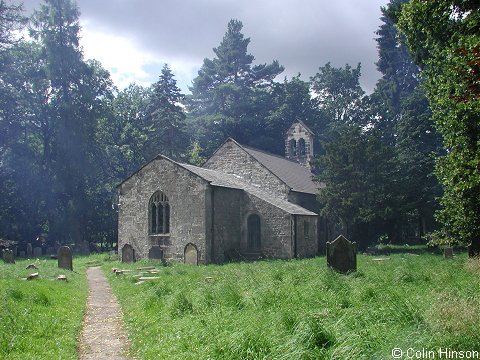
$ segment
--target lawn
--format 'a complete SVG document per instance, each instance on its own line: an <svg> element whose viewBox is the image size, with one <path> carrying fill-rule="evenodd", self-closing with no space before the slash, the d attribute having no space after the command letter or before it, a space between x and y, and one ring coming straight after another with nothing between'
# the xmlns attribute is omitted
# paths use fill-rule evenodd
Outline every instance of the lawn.
<svg viewBox="0 0 480 360"><path fill-rule="evenodd" d="M25 260L17 260L15 264L5 264L0 259L0 359L36 360L43 359L77 359L76 347L86 303L87 289L85 270L94 257L74 257L74 272L57 268L57 261L45 258ZM30 281L24 280L28 274L39 272L39 278ZM67 276L67 281L61 281L55 280L57 276L62 274ZM34 263L39 269L26 269L27 265Z"/></svg>
<svg viewBox="0 0 480 360"><path fill-rule="evenodd" d="M177 263L166 267L147 261L127 265L116 262L104 263L104 269L123 309L125 322L132 342L131 353L139 359L391 359L392 348L436 350L441 347L461 351L480 350L480 261L468 261L464 253L449 260L433 254L395 254L378 261L377 257L358 255L358 272L345 276L327 269L325 257L304 260L266 261L194 267ZM146 281L139 284L137 268L156 265L159 279ZM134 270L117 276L111 271L112 267Z"/></svg>

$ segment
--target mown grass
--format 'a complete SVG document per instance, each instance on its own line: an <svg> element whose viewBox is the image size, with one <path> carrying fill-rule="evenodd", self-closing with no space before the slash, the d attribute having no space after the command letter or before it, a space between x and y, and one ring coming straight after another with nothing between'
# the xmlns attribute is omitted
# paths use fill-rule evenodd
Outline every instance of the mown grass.
<svg viewBox="0 0 480 360"><path fill-rule="evenodd" d="M131 353L140 359L390 359L392 348L435 349L439 347L463 350L478 350L480 343L480 266L462 255L448 261L437 255L396 254L380 262L368 256L358 256L358 272L345 276L327 269L325 258L285 261L268 261L194 267L181 264L164 267L158 266L160 279L136 284L135 272L125 275L113 275L111 268L133 269L154 264L147 261L130 264L109 263L104 265L104 269L122 306L127 327L132 344Z"/></svg>
<svg viewBox="0 0 480 360"><path fill-rule="evenodd" d="M15 264L5 264L0 259L0 359L17 359L21 360L36 359L78 359L76 348L86 303L87 287L85 270L96 257L74 257L74 272L56 267L58 261L44 258L29 260L17 260ZM35 272L39 272L39 278L29 281L23 280L28 275ZM61 274L66 275L68 281L59 281L54 279ZM26 265L35 263L38 269L27 270Z"/></svg>

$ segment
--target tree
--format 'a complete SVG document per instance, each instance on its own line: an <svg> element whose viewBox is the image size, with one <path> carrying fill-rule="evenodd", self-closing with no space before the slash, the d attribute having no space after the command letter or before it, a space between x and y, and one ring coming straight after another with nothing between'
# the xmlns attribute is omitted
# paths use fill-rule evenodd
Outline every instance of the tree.
<svg viewBox="0 0 480 360"><path fill-rule="evenodd" d="M42 66L41 70L45 78L44 99L36 116L53 130L44 145L45 161L42 166L41 181L51 186L44 194L45 210L47 214L47 228L51 236L62 242L73 242L81 246L88 238L87 231L90 201L88 195L94 156L96 152L95 133L97 126L97 119L101 112L102 101L111 91L107 73L94 64L85 64L79 44L79 10L72 0L46 0L32 18L30 34L41 48L40 62Z"/></svg>
<svg viewBox="0 0 480 360"><path fill-rule="evenodd" d="M15 32L21 30L28 20L22 15L23 7L22 5L16 5L10 4L5 0L0 0L0 50L2 50L13 45L17 43L18 41L15 35Z"/></svg>
<svg viewBox="0 0 480 360"><path fill-rule="evenodd" d="M361 73L361 66L359 63L356 68L352 68L350 65L346 64L345 68L337 68L333 67L328 63L318 69L320 70L311 79L311 87L316 96L319 106L327 120L328 128L334 128L339 125L342 126L348 123L360 123L363 115L363 101L364 92L360 85L359 80Z"/></svg>
<svg viewBox="0 0 480 360"><path fill-rule="evenodd" d="M165 154L172 158L177 159L185 155L185 151L188 145L188 139L185 130L185 122L186 116L181 103L184 99L184 96L176 85L176 81L172 72L166 63L165 63L158 81L152 85L152 89L147 110L147 121L152 129L149 140L149 158L159 153Z"/></svg>
<svg viewBox="0 0 480 360"><path fill-rule="evenodd" d="M348 237L359 243L361 247L365 247L368 243L376 240L385 230L385 224L392 218L394 205L392 195L393 184L391 180L391 174L393 170L391 149L385 146L379 139L378 135L373 132L366 131L355 125L346 124L337 126L331 133L331 140L324 144L325 153L318 158L318 172L317 181L325 184L324 188L320 191L318 197L321 207L321 214L327 217L330 224L334 224L338 228L343 229Z"/></svg>
<svg viewBox="0 0 480 360"><path fill-rule="evenodd" d="M480 125L478 120L480 109L476 87L478 74L480 39L478 35L480 12L480 5L474 1L453 1L441 0L433 2L420 0L413 0L403 6L398 25L415 60L421 67L425 82L425 87L437 129L442 135L445 154L437 159L436 174L445 191L441 200L442 208L437 215L443 226L444 242L471 244L470 255L480 255Z"/></svg>
<svg viewBox="0 0 480 360"><path fill-rule="evenodd" d="M243 25L239 20L231 20L228 24L227 31L218 47L213 49L216 56L214 59L205 59L201 68L191 87L192 95L189 99L189 108L196 121L200 140L207 149L211 150L220 144L227 136L233 136L242 142L248 143L252 136L264 127L263 122L270 108L265 108L269 103L268 94L273 84L274 78L284 70L276 60L269 64L252 65L255 57L246 51L251 39L245 37L241 32ZM209 135L203 137L205 133Z"/></svg>
<svg viewBox="0 0 480 360"><path fill-rule="evenodd" d="M435 225L433 214L437 206L436 198L440 195L438 182L433 175L434 167L433 154L440 150L440 139L434 128L429 105L421 86L422 81L419 67L412 61L407 48L402 42L394 23L398 17L402 6L407 0L391 0L386 7L382 7L382 24L376 33L379 55L377 68L383 75L369 99L370 115L370 127L375 128L386 145L392 147L396 161L394 165L396 170L393 174L397 185L394 190L398 199L396 212L397 216L395 226L399 233L394 237L399 239L409 233L418 237L433 229Z"/></svg>
<svg viewBox="0 0 480 360"><path fill-rule="evenodd" d="M286 131L292 124L295 120L300 120L313 128L319 121L320 113L318 110L316 102L312 97L310 91L310 83L300 79L300 74L288 80L286 77L282 83L275 83L273 87L272 96L272 107L266 120L266 125L264 134L256 138L256 143L252 143L253 146L267 149L271 152L281 155L285 155L285 148L284 139Z"/></svg>

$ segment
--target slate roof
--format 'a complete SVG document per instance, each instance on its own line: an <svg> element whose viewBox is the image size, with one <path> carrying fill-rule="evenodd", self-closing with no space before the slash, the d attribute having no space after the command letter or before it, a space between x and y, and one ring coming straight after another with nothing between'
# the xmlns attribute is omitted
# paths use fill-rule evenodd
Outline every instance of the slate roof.
<svg viewBox="0 0 480 360"><path fill-rule="evenodd" d="M289 160L280 156L272 154L256 149L236 143L241 147L270 171L294 191L307 193L316 194L321 186L313 181L313 175L309 169L294 161Z"/></svg>
<svg viewBox="0 0 480 360"><path fill-rule="evenodd" d="M231 188L242 190L287 212L291 214L302 215L317 215L315 213L305 209L282 198L274 195L262 190L261 188L245 181L239 176L231 174L227 174L217 171L186 164L176 163L179 165L207 181L212 185L215 186Z"/></svg>

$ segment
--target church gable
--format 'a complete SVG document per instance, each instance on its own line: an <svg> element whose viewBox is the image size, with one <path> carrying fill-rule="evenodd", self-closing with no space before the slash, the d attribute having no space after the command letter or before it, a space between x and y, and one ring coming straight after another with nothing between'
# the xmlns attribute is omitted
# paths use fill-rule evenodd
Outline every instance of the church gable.
<svg viewBox="0 0 480 360"><path fill-rule="evenodd" d="M260 186L265 190L276 194L285 199L290 189L287 184L262 164L243 147L234 140L229 137L215 152L205 163L203 167L208 169L215 170L228 174L232 174L247 182Z"/></svg>
<svg viewBox="0 0 480 360"><path fill-rule="evenodd" d="M210 207L208 194L208 182L167 158L162 156L158 156L119 185L118 242L120 250L126 244L132 245L138 258L146 258L153 247L159 247L163 252L163 256L168 259L183 259L185 246L189 243L194 244L198 250L199 262L209 262L207 245L209 240L207 212Z"/></svg>
<svg viewBox="0 0 480 360"><path fill-rule="evenodd" d="M311 164L314 158L313 145L314 147L314 134L302 121L298 120L288 130L286 135L285 150L286 158L297 162L310 170L313 166Z"/></svg>

